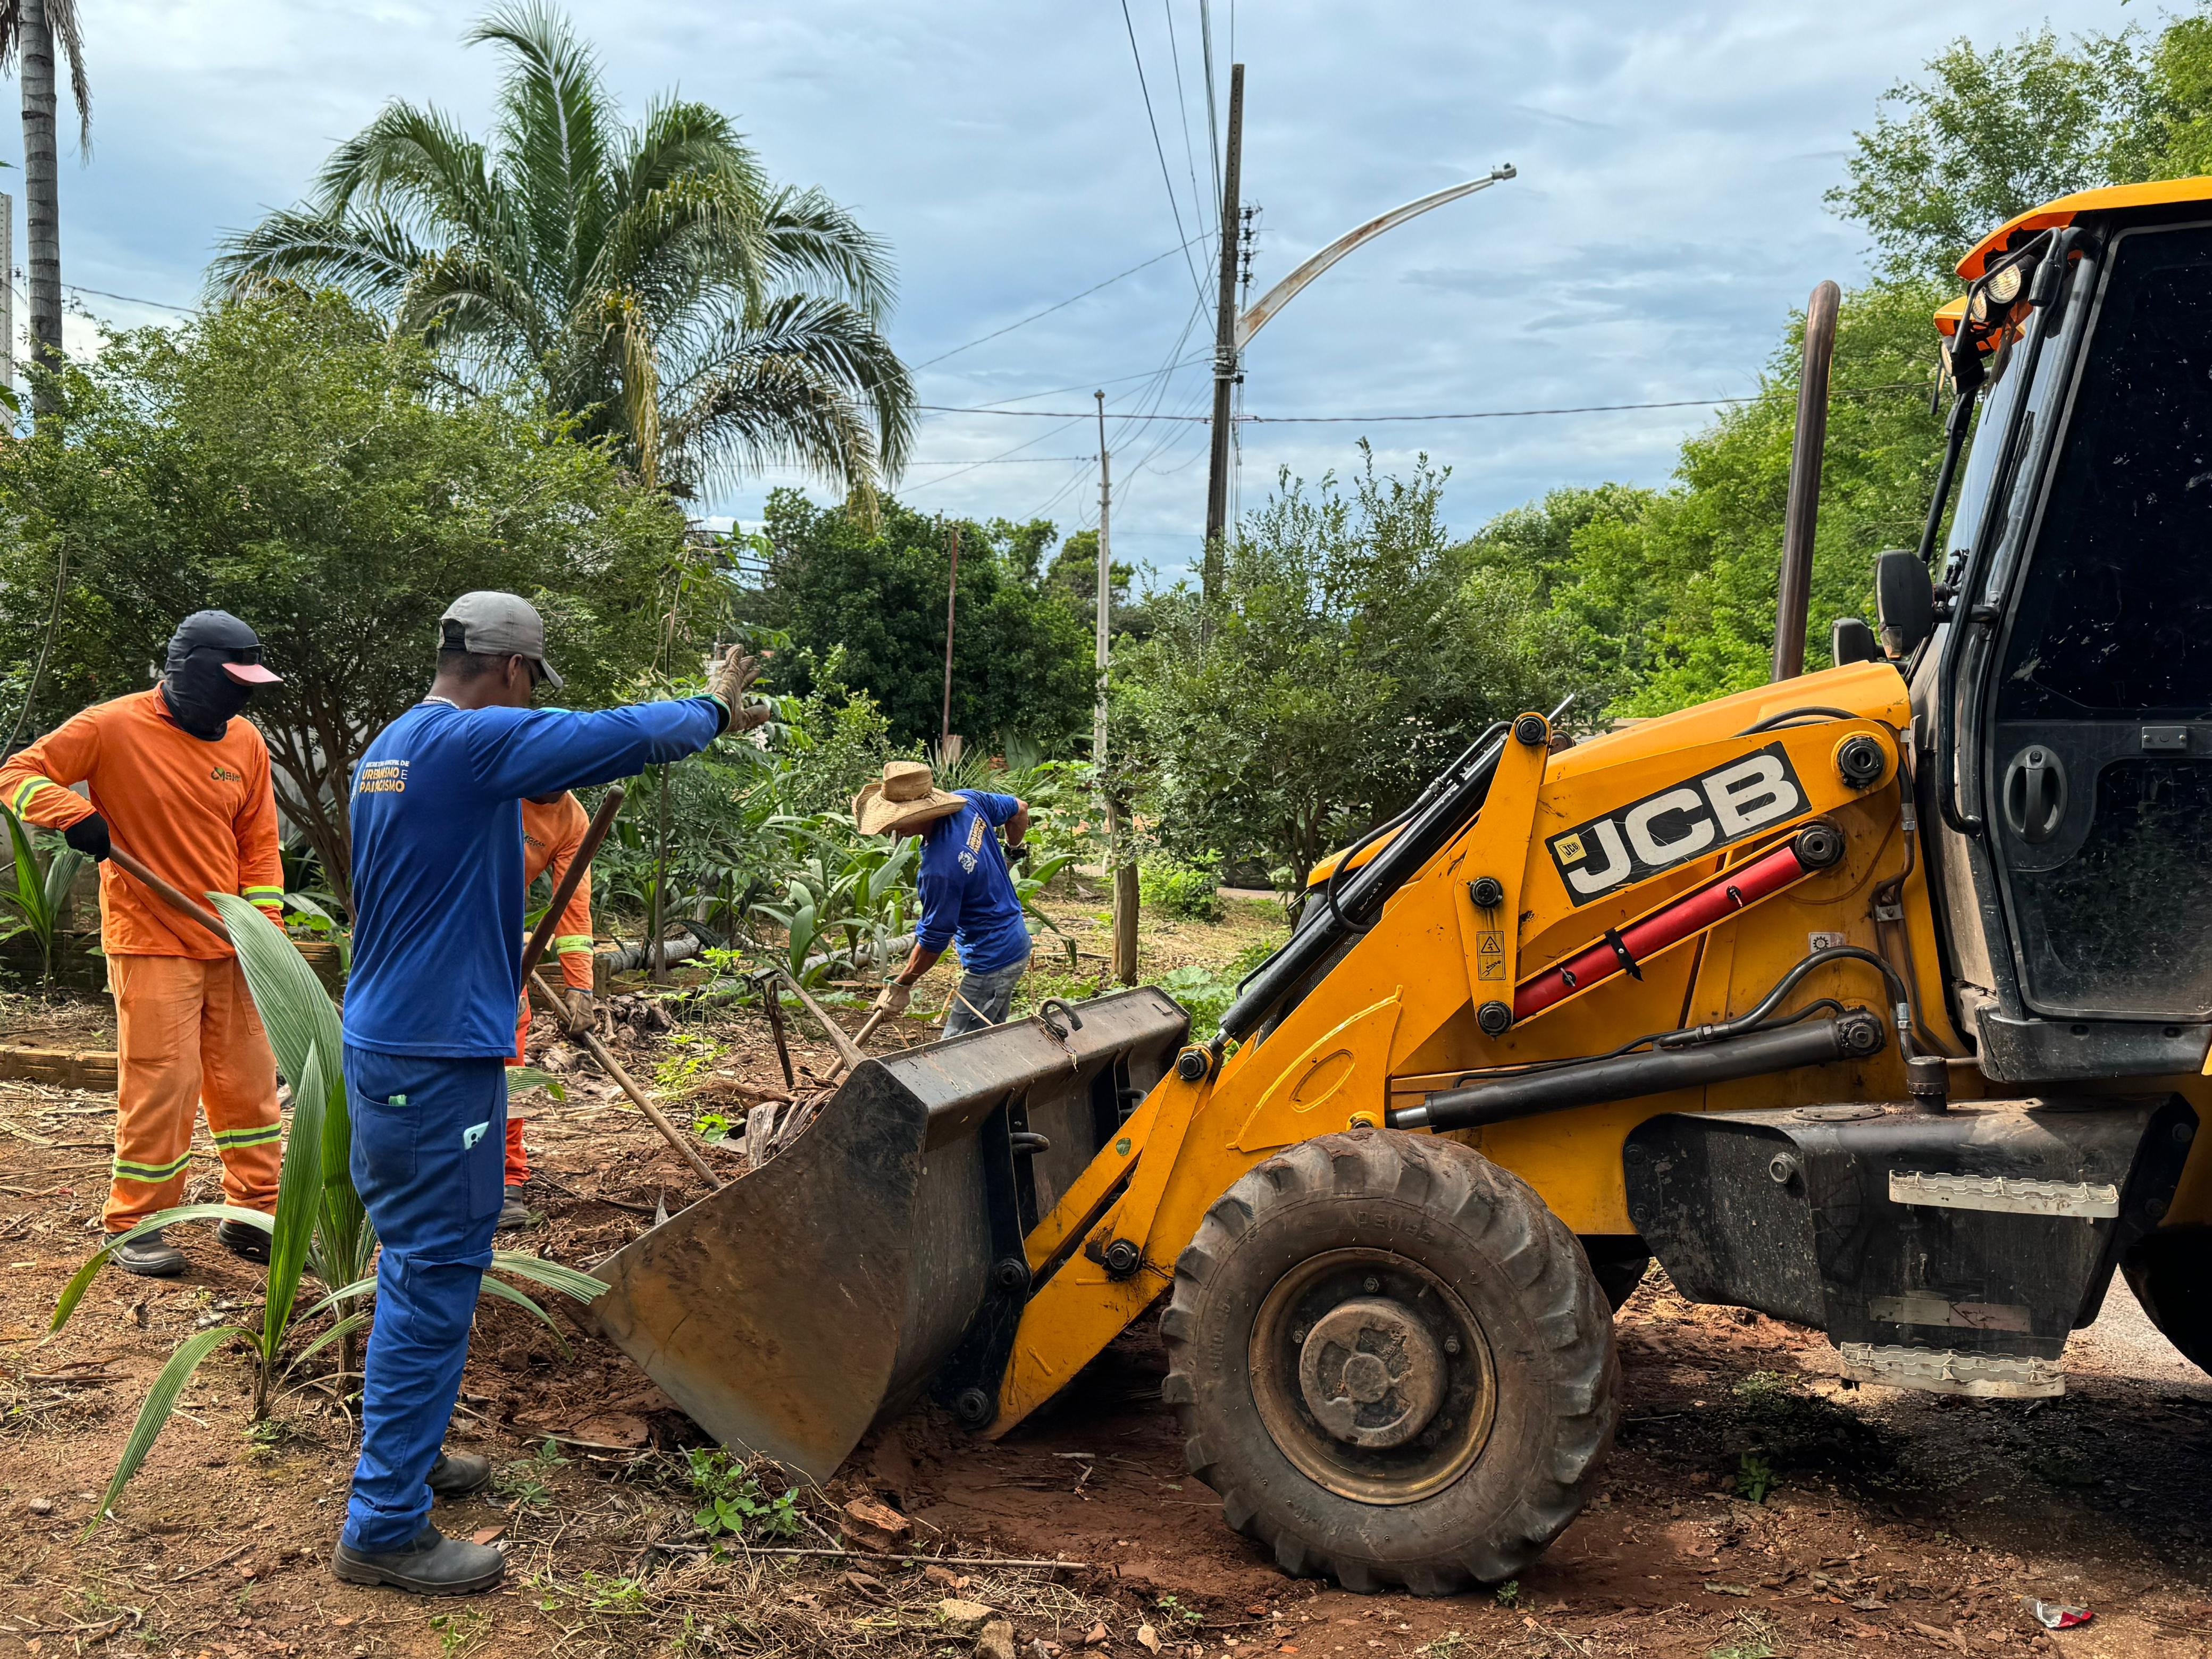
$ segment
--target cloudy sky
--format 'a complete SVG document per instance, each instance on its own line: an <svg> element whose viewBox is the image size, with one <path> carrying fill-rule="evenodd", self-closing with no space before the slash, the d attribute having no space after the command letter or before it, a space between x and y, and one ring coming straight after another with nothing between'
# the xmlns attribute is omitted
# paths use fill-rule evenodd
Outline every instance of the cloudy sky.
<svg viewBox="0 0 2212 1659"><path fill-rule="evenodd" d="M1960 33L1987 44L2038 19L1992 0L1650 3L1597 0L1543 6L1211 0L1216 102L1224 114L1231 54L1248 66L1243 198L1260 208L1255 293L1354 222L1505 161L1521 176L1400 228L1322 276L1271 325L1249 353L1244 411L1267 416L1430 414L1727 398L1751 386L1790 309L1819 279L1863 272L1863 240L1820 204L1881 92ZM1206 245L1173 252L1216 215L1200 3L1060 0L977 0L932 6L851 0L576 0L572 10L629 110L671 88L734 112L778 179L827 188L896 248L902 286L890 331L930 405L1083 411L1107 392L1118 553L1174 575L1195 553L1205 495L1205 428L1140 416L1202 412L1208 393ZM90 165L64 165L64 274L93 315L130 325L175 316L140 301L191 306L216 238L297 197L327 151L392 96L433 102L480 125L497 66L458 38L477 8L395 0L82 0L95 108ZM1462 422L1248 425L1242 429L1241 500L1256 502L1281 466L1310 477L1352 465L1363 434L1387 469L1424 452L1453 469L1447 507L1462 528L1564 483L1665 480L1679 440L1710 412L1692 408ZM929 414L902 494L929 510L1054 519L1066 531L1096 522L1096 435L1090 422L961 412ZM2067 0L2047 14L2062 32L2155 21L2105 0ZM732 482L708 506L715 514L754 518L775 477ZM1145 268L1038 320L973 343L1149 259ZM0 157L20 161L20 135L9 122Z"/></svg>

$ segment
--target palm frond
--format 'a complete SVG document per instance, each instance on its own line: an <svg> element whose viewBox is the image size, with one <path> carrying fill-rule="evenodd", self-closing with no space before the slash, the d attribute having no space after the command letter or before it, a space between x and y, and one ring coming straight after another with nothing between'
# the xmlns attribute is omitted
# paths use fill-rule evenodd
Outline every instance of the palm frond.
<svg viewBox="0 0 2212 1659"><path fill-rule="evenodd" d="M770 201L763 222L774 275L781 289L830 294L848 300L875 323L887 315L896 295L895 267L886 243L862 228L848 210L817 189L798 190L786 187Z"/></svg>
<svg viewBox="0 0 2212 1659"><path fill-rule="evenodd" d="M395 100L382 109L366 128L333 151L318 177L313 206L326 216L340 216L362 206L382 210L419 234L464 234L487 240L500 240L506 234L502 201L491 177L485 148L441 112Z"/></svg>
<svg viewBox="0 0 2212 1659"><path fill-rule="evenodd" d="M263 281L289 279L333 286L374 310L388 310L428 255L401 223L380 211L327 214L308 209L288 209L271 213L252 229L225 237L208 270L206 289L210 300L237 297Z"/></svg>
<svg viewBox="0 0 2212 1659"><path fill-rule="evenodd" d="M736 324L682 392L678 410L665 416L664 448L688 463L687 480L715 467L796 464L843 488L865 491L896 475L912 441L914 395L910 375L866 316L842 301L793 295L773 301L750 327Z"/></svg>
<svg viewBox="0 0 2212 1659"><path fill-rule="evenodd" d="M496 9L466 33L467 44L490 43L506 49L496 129L501 141L500 169L507 198L521 211L536 263L546 276L562 276L561 301L573 304L580 296L574 281L608 218L607 179L619 141L613 106L592 52L578 40L563 15L538 0L524 0Z"/></svg>
<svg viewBox="0 0 2212 1659"><path fill-rule="evenodd" d="M463 245L425 255L417 264L392 309L394 331L435 343L450 343L499 364L517 378L529 374L545 352L556 349L558 325L543 313L536 295L517 280L507 266L473 246Z"/></svg>
<svg viewBox="0 0 2212 1659"><path fill-rule="evenodd" d="M157 1376L125 1441L121 1458L82 1536L88 1536L96 1528L125 1486L138 1470L173 1410L184 1388L198 1367L214 1349L230 1338L250 1335L237 1327L219 1326L189 1336L172 1355Z"/></svg>
<svg viewBox="0 0 2212 1659"><path fill-rule="evenodd" d="M83 60L82 31L75 0L46 0L45 14L56 49L69 64L72 100L79 114L81 156L88 161L90 149L90 94Z"/></svg>

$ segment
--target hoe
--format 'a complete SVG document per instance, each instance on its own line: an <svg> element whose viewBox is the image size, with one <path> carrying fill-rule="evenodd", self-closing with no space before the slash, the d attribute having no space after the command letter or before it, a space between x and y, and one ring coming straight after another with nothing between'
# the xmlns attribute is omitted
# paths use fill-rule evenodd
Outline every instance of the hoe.
<svg viewBox="0 0 2212 1659"><path fill-rule="evenodd" d="M1316 870L1291 939L1246 981L1212 1041L1190 1043L1185 1012L1158 989L1129 989L856 1066L819 1115L774 1159L654 1228L603 1266L602 1317L617 1340L697 1421L726 1443L827 1478L872 1424L931 1396L978 1435L1005 1436L1156 1304L1190 1468L1285 1571L1433 1594L1513 1576L1565 1528L1590 1495L1620 1409L1610 1315L1656 1256L1680 1292L1824 1330L1848 1378L1988 1399L2057 1395L2067 1334L2094 1317L2116 1267L2185 1355L2212 1359L2212 1160L2192 1156L2212 1036L2212 179L2069 196L1992 231L1960 265L1968 289L1936 317L1954 407L1922 546L1878 556L1877 626L1838 623L1832 667L1571 744L1532 712L1478 740L1400 815Z"/></svg>

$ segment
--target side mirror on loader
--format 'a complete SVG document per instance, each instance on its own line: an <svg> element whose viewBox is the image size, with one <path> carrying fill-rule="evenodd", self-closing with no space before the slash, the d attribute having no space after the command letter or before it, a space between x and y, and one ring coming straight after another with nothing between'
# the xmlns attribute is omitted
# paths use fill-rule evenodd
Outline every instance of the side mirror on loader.
<svg viewBox="0 0 2212 1659"><path fill-rule="evenodd" d="M1872 629L1861 619L1855 617L1838 617L1831 624L1831 659L1834 665L1880 661L1883 655Z"/></svg>
<svg viewBox="0 0 2212 1659"><path fill-rule="evenodd" d="M1899 549L1880 552L1875 562L1875 595L1880 641L1884 653L1893 661L1907 657L1932 634L1937 617L1931 574L1917 553Z"/></svg>

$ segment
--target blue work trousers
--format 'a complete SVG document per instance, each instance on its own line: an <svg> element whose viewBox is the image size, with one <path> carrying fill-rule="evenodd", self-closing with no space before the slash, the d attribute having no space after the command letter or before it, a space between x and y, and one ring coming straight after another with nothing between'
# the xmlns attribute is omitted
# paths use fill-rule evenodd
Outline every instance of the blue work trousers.
<svg viewBox="0 0 2212 1659"><path fill-rule="evenodd" d="M991 970L963 972L949 1005L941 1028L941 1036L949 1037L1005 1022L1010 1014L1012 996L1030 963L1024 957L1004 968Z"/></svg>
<svg viewBox="0 0 2212 1659"><path fill-rule="evenodd" d="M426 1479L437 1457L457 1399L483 1273L491 1261L494 1229L501 1206L507 1093L504 1059L397 1056L346 1045L343 1061L352 1123L350 1172L381 1243L373 1328L366 1355L362 1442L342 1541L368 1553L400 1550L422 1532L433 1501Z"/></svg>

